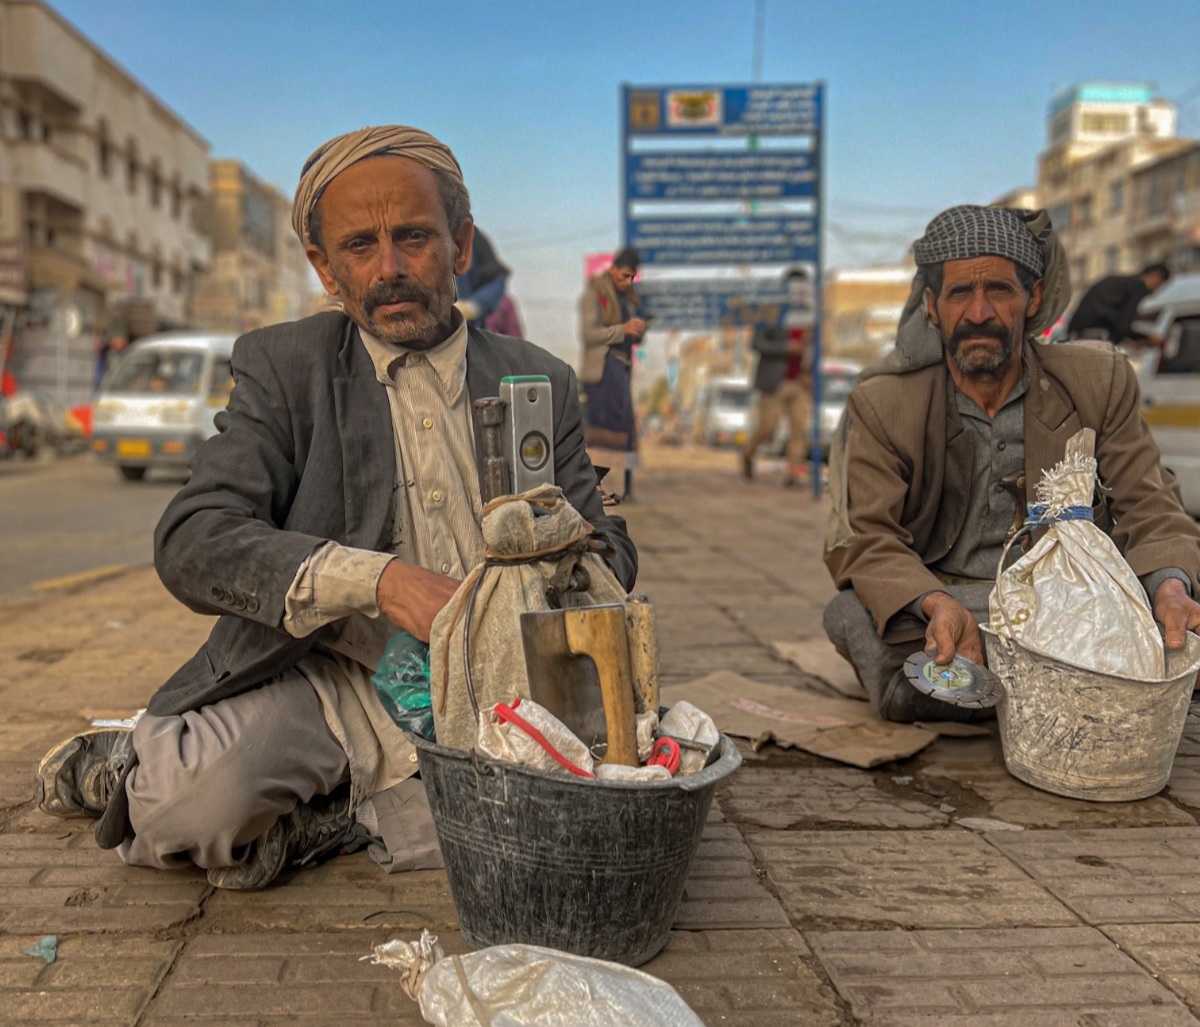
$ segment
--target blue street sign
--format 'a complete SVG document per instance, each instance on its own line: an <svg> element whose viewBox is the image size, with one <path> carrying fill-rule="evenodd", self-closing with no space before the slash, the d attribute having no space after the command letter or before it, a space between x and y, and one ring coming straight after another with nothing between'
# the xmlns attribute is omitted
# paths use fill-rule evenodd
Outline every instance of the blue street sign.
<svg viewBox="0 0 1200 1027"><path fill-rule="evenodd" d="M640 281L637 287L642 310L653 317L655 329L705 330L717 325L730 328L750 325L778 323L786 300L786 288L781 275L772 277L753 277L710 279L653 279Z"/></svg>
<svg viewBox="0 0 1200 1027"><path fill-rule="evenodd" d="M731 136L806 135L816 132L820 121L820 87L815 84L783 85L626 87L626 135L727 135Z"/></svg>
<svg viewBox="0 0 1200 1027"><path fill-rule="evenodd" d="M627 200L674 200L709 201L798 198L812 197L815 193L816 173L813 154L805 150L758 150L746 152L685 152L675 151L631 153L627 155Z"/></svg>
<svg viewBox="0 0 1200 1027"><path fill-rule="evenodd" d="M719 265L780 264L819 260L819 240L816 217L810 215L662 217L631 219L626 224L626 243L638 251L645 265Z"/></svg>

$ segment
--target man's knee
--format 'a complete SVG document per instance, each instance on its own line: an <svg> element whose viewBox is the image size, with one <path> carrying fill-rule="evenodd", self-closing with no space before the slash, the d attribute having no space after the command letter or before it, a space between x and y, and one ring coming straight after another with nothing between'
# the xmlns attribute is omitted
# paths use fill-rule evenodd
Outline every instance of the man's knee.
<svg viewBox="0 0 1200 1027"><path fill-rule="evenodd" d="M843 655L847 655L848 647L846 640L852 630L867 625L873 633L874 627L867 610L852 588L839 591L827 604L823 613L823 627L828 637Z"/></svg>

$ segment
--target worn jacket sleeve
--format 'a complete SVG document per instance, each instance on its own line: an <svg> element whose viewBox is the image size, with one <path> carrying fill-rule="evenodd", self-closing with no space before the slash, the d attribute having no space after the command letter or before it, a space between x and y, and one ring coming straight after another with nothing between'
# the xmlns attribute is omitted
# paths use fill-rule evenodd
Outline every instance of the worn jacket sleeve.
<svg viewBox="0 0 1200 1027"><path fill-rule="evenodd" d="M902 527L902 517L912 471L891 445L878 414L860 388L852 394L847 404L841 455L842 495L834 497L833 519L825 550L825 561L839 589L852 588L872 616L879 634L884 636L891 618L925 593L944 589L943 584L923 563L913 548L913 536Z"/></svg>
<svg viewBox="0 0 1200 1027"><path fill-rule="evenodd" d="M599 298L594 288L588 287L584 292L579 303L579 328L581 340L586 347L594 347L620 345L624 340L625 333L623 323L605 327L602 322Z"/></svg>
<svg viewBox="0 0 1200 1027"><path fill-rule="evenodd" d="M1194 584L1200 571L1200 529L1183 508L1179 489L1174 477L1162 469L1159 451L1141 414L1140 395L1136 376L1126 357L1114 349L1111 388L1102 427L1097 440L1098 477L1107 490L1114 523L1112 538L1138 576L1173 567L1185 571Z"/></svg>
<svg viewBox="0 0 1200 1027"><path fill-rule="evenodd" d="M623 587L632 590L637 574L637 552L627 532L624 518L607 515L597 486L597 476L587 454L578 398L578 389L574 372L568 368L566 388L554 390L556 411L555 462L555 479L569 501L603 538L608 544L606 560Z"/></svg>
<svg viewBox="0 0 1200 1027"><path fill-rule="evenodd" d="M277 628L284 617L286 596L301 564L325 539L285 529L284 524L299 485L301 469L286 395L267 351L254 337L245 337L236 342L231 363L236 383L227 409L216 416L218 434L200 447L193 461L191 477L169 504L155 531L155 565L164 584L175 597L196 612L238 615Z"/></svg>

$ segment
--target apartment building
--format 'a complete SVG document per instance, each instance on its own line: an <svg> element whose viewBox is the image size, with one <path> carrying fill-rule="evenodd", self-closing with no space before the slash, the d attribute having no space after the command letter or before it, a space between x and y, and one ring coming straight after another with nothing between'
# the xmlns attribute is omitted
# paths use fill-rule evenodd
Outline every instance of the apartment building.
<svg viewBox="0 0 1200 1027"><path fill-rule="evenodd" d="M197 326L236 333L305 316L307 302L312 289L310 268L302 248L290 225L291 201L276 188L259 180L237 159L215 159L210 162L210 190L208 225L212 248L211 268L199 281L193 305L193 318Z"/></svg>
<svg viewBox="0 0 1200 1027"><path fill-rule="evenodd" d="M1185 143L1174 154L1139 168L1131 176L1132 187L1129 220L1130 247L1137 267L1164 258L1175 272L1200 272L1200 141L1192 140Z"/></svg>
<svg viewBox="0 0 1200 1027"><path fill-rule="evenodd" d="M36 0L0 0L0 290L0 301L20 310L12 358L26 384L46 388L47 366L55 368L57 395L84 392L84 379L93 373L95 339L103 335L128 337L187 323L195 278L209 267L210 246L203 228L208 190L207 143L184 121L50 7ZM80 372L62 385L63 349Z"/></svg>
<svg viewBox="0 0 1200 1027"><path fill-rule="evenodd" d="M1141 249L1134 244L1130 231L1130 212L1134 175L1145 167L1177 153L1189 144L1175 137L1177 112L1171 103L1155 96L1148 85L1123 83L1087 83L1069 89L1051 102L1047 120L1047 149L1039 156L1036 193L1040 205L1047 208L1067 250L1072 288L1078 296L1093 281L1105 275L1133 271L1141 261Z"/></svg>

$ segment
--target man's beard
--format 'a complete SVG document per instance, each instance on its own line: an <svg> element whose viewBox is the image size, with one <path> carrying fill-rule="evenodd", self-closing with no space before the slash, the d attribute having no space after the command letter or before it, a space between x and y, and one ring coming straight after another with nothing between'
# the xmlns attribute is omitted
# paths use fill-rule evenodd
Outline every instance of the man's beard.
<svg viewBox="0 0 1200 1027"><path fill-rule="evenodd" d="M451 307L450 290L428 290L413 282L387 282L372 286L363 297L362 306L371 333L384 342L395 345L403 345L413 349L427 348L436 342L436 331L441 321L440 310ZM403 302L417 303L422 308L418 311L377 319L374 314L380 306Z"/></svg>
<svg viewBox="0 0 1200 1027"><path fill-rule="evenodd" d="M951 358L962 373L969 377L992 378L1000 377L1010 364L1015 350L1014 334L999 324L974 325L969 323L960 323L946 342L946 346ZM981 337L995 338L999 343L999 347L973 346L966 352L961 352L961 345L967 339Z"/></svg>

